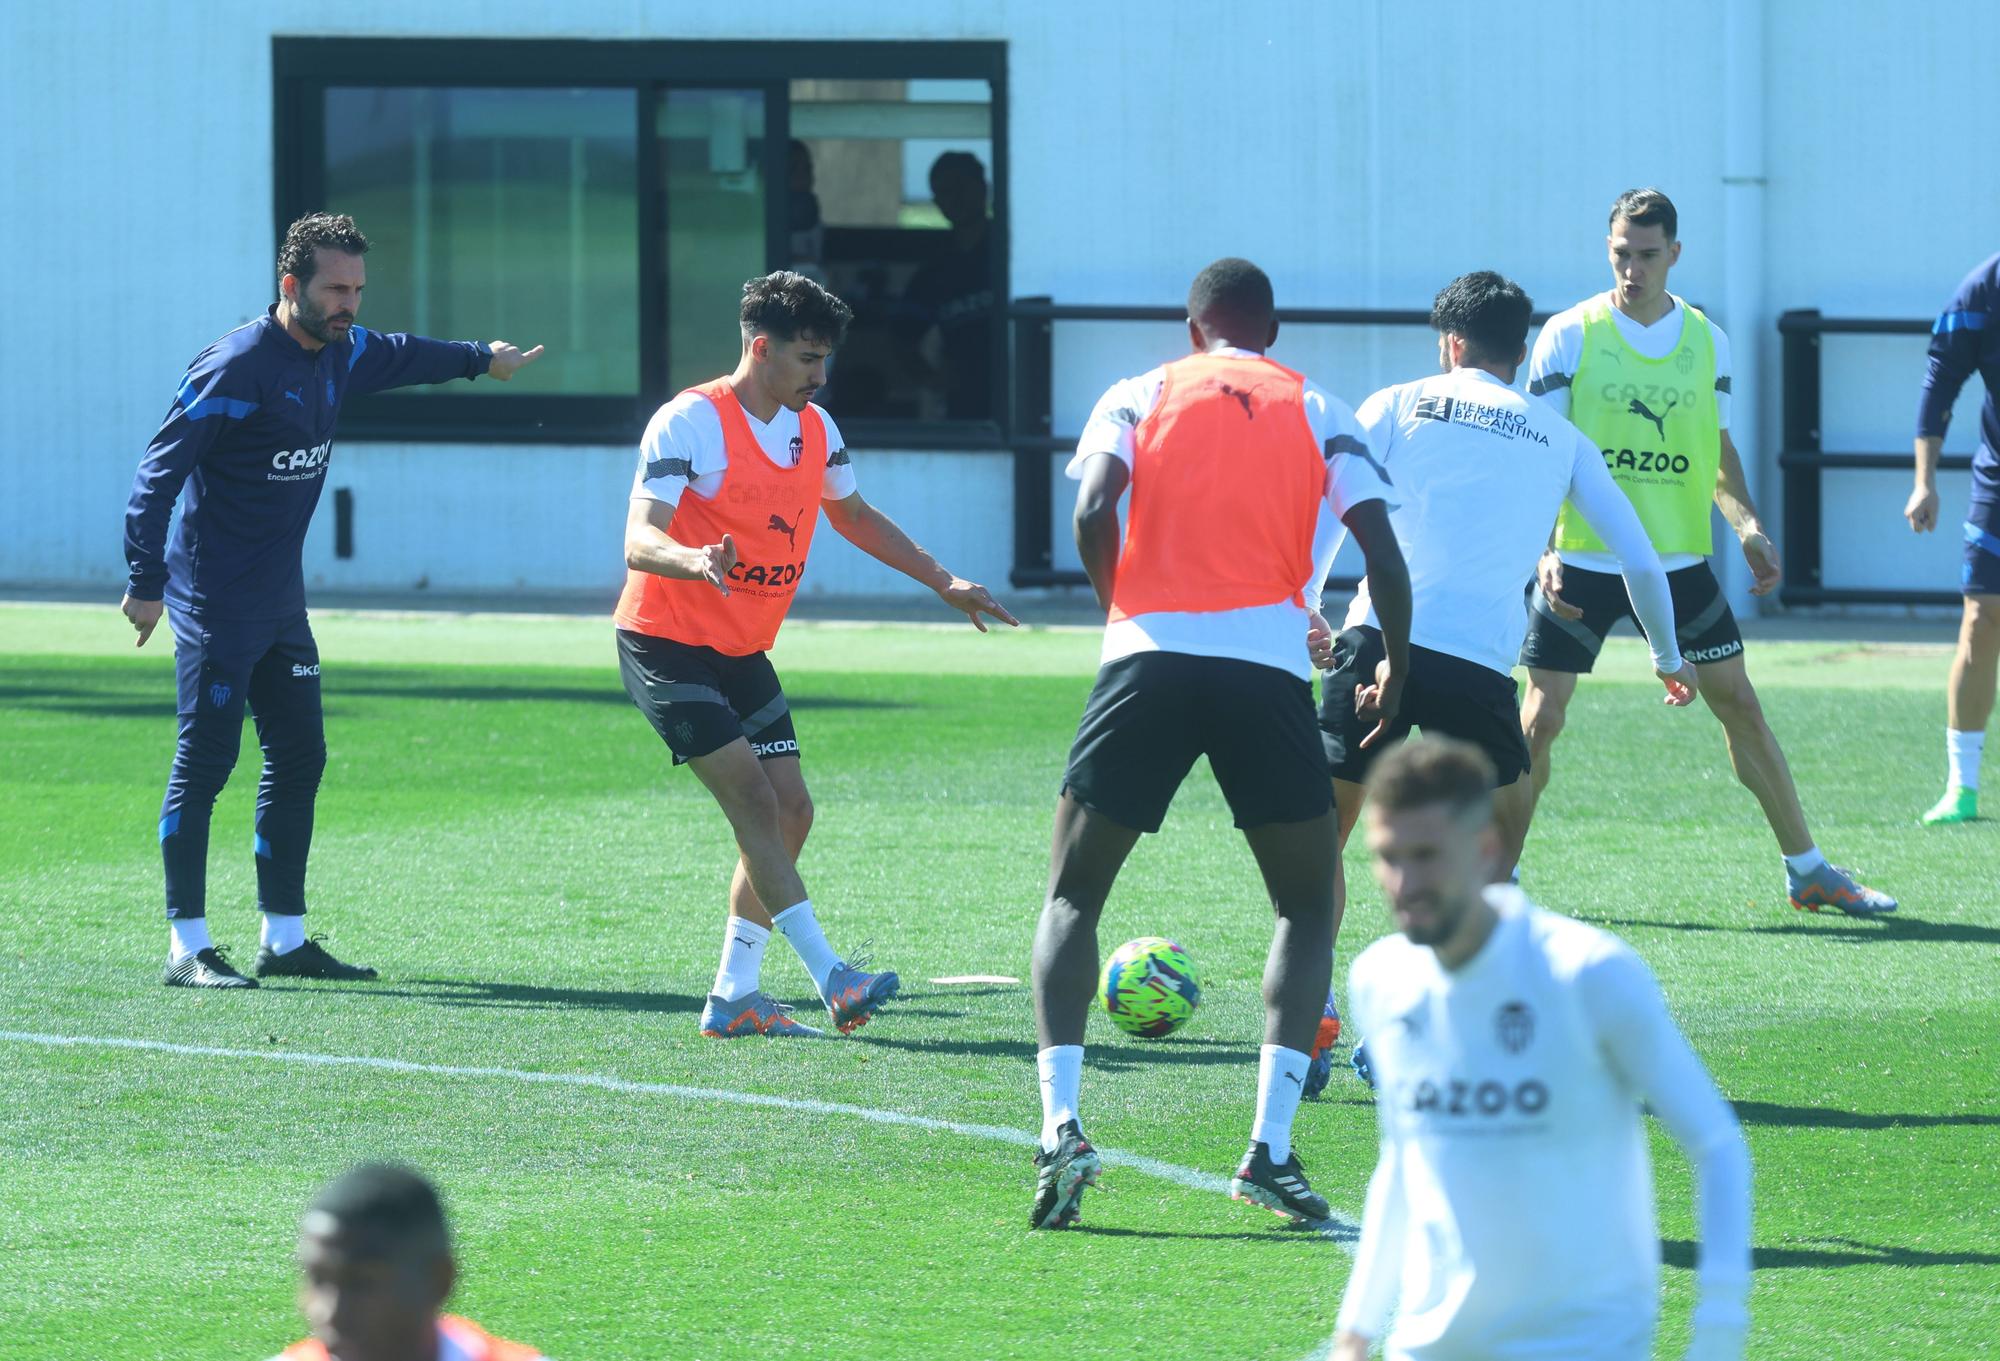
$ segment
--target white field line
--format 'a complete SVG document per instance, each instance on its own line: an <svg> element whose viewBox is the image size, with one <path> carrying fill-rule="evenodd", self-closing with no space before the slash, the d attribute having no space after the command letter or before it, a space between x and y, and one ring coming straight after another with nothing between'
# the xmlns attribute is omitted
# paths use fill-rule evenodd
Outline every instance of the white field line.
<svg viewBox="0 0 2000 1361"><path fill-rule="evenodd" d="M252 1060L305 1067L351 1068L458 1079L480 1079L603 1090L628 1095L654 1096L856 1118L880 1124L917 1128L1030 1148L1040 1146L1037 1134L991 1125L966 1123L849 1104L674 1084L633 1081L600 1074L545 1072L497 1067L444 1065L379 1057L241 1049L126 1038L0 1031L0 1041L46 1047L126 1050L191 1057ZM1199 1191L1229 1194L1229 1178L1126 1152L1100 1148L1101 1161ZM1359 1225L1337 1212L1317 1226L1317 1232L1352 1255Z"/></svg>

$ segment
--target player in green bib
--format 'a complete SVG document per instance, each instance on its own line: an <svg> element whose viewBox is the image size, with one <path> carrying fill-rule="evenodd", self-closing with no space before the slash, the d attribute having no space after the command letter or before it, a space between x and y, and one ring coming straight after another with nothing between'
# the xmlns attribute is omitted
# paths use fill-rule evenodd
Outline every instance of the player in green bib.
<svg viewBox="0 0 2000 1361"><path fill-rule="evenodd" d="M1758 518L1729 429L1730 366L1727 337L1706 316L1667 290L1668 273L1680 255L1675 207L1659 189L1638 189L1622 194L1611 209L1607 242L1615 287L1551 318L1538 337L1529 366L1530 391L1554 405L1596 441L1614 478L1630 497L1667 571L1683 658L1697 667L1700 694L1722 724L1734 773L1759 802L1784 857L1789 898L1794 908L1871 916L1894 911L1898 904L1827 861L1810 834L1787 762L1747 675L1740 630L1712 570L1711 502L1736 534L1760 596L1774 588L1781 575L1779 556ZM1590 672L1606 634L1631 609L1616 560L1567 505L1529 591L1530 625L1519 659L1530 673L1520 718L1530 748L1533 794L1538 800L1550 777L1550 755L1581 673Z"/></svg>

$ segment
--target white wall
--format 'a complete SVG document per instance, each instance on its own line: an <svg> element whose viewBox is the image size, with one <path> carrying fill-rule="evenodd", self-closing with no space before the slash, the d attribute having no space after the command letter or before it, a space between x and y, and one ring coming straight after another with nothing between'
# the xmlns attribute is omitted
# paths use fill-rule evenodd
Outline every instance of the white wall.
<svg viewBox="0 0 2000 1361"><path fill-rule="evenodd" d="M1996 188L1978 132L1976 92L2000 40L2000 6L1976 0L1893 7L1862 0L1766 0L1764 317L1723 312L1722 0L1697 0L1637 14L1580 0L1503 7L1473 1L1213 4L1205 0L1105 0L1089 6L864 0L806 11L659 0L592 5L505 0L439 10L388 0L231 0L200 7L78 0L3 7L0 40L17 59L1 87L0 254L11 266L0 351L0 581L119 582L119 520L132 469L191 355L261 308L272 288L271 35L1004 39L1009 45L1014 291L1072 302L1174 302L1201 263L1225 252L1258 258L1292 305L1422 306L1445 279L1468 268L1498 267L1555 307L1603 286L1603 213L1619 189L1654 181L1680 204L1685 252L1674 286L1714 308L1738 345L1761 344L1767 369L1761 419L1737 425L1776 528L1777 311L1794 305L1873 315L1930 316L1969 266L1996 247ZM478 455L510 476L461 482L466 449L340 442L331 485L355 489L359 557L333 562L327 510L309 549L309 575L342 585L481 584L479 549L503 525L522 571L492 580L615 585L627 451L515 446ZM856 452L867 491L964 571L1000 581L1011 561L1011 483L1004 458ZM1828 580L1950 586L1957 578L1946 534L1914 546L1895 521L1900 473L1829 486ZM1828 447L1905 449L1923 351L1915 337L1847 358L1843 340L1829 347ZM1275 353L1353 399L1431 364L1422 332L1288 333ZM1103 383L1177 351L1173 327L1058 329L1058 427L1072 434ZM813 590L877 589L893 580L839 547L816 563ZM1975 385L1949 447L1966 448Z"/></svg>

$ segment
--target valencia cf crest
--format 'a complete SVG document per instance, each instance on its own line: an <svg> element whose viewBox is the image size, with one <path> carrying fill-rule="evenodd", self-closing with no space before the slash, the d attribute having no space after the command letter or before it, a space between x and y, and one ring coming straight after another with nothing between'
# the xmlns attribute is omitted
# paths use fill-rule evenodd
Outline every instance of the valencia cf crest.
<svg viewBox="0 0 2000 1361"><path fill-rule="evenodd" d="M799 435L795 435L790 438L788 449L791 463L794 467L800 462L803 452L803 438Z"/></svg>
<svg viewBox="0 0 2000 1361"><path fill-rule="evenodd" d="M336 390L335 383L332 377L326 378L326 401L329 406L333 405L336 400Z"/></svg>
<svg viewBox="0 0 2000 1361"><path fill-rule="evenodd" d="M1511 1001L1501 1006L1496 1015L1496 1032L1499 1043L1509 1054L1520 1054L1533 1042L1534 1022L1532 1010L1523 1002Z"/></svg>

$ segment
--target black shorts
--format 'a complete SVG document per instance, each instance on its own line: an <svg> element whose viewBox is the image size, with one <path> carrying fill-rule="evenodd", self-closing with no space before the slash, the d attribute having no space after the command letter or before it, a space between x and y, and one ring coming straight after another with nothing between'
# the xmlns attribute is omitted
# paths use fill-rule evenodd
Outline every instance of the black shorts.
<svg viewBox="0 0 2000 1361"><path fill-rule="evenodd" d="M1446 735L1477 745L1494 762L1500 787L1511 784L1529 769L1530 759L1519 718L1517 686L1512 677L1465 659L1422 647L1411 646L1410 670L1397 717L1383 737L1364 749L1359 745L1376 724L1355 714L1355 686L1372 684L1386 650L1379 629L1365 626L1344 630L1336 639L1335 668L1323 675L1319 719L1325 761L1335 779L1361 784L1377 756L1418 727L1428 736Z"/></svg>
<svg viewBox="0 0 2000 1361"><path fill-rule="evenodd" d="M789 705L767 653L731 656L709 648L621 629L617 631L620 670L626 691L671 750L676 766L720 749L740 737L747 739L759 760L800 754Z"/></svg>
<svg viewBox="0 0 2000 1361"><path fill-rule="evenodd" d="M1564 619L1557 616L1535 582L1527 584L1529 625L1520 656L1521 666L1580 675L1591 672L1606 635L1621 618L1635 618L1622 575L1564 566L1562 598L1584 611L1580 619ZM1697 665L1724 661L1744 652L1740 628L1707 561L1667 573L1678 640L1684 660Z"/></svg>
<svg viewBox="0 0 2000 1361"><path fill-rule="evenodd" d="M1330 812L1331 792L1315 736L1309 683L1278 668L1242 660L1159 651L1134 654L1103 665L1090 694L1064 776L1063 789L1081 805L1120 825L1157 833L1173 797L1198 756L1206 755L1238 828L1307 821Z"/></svg>

